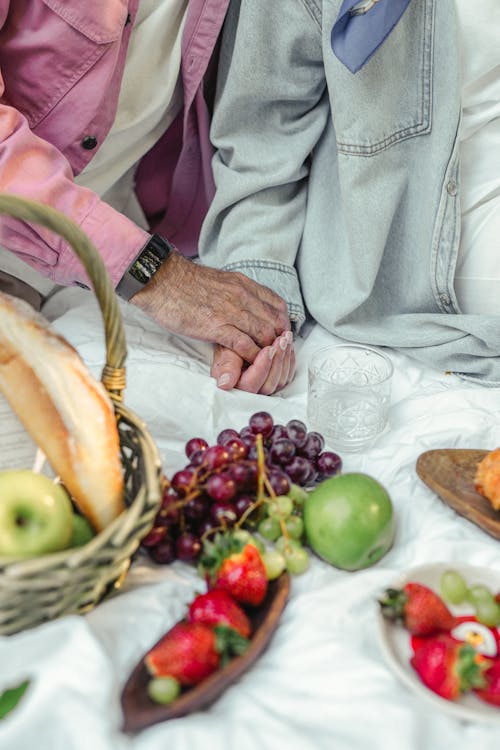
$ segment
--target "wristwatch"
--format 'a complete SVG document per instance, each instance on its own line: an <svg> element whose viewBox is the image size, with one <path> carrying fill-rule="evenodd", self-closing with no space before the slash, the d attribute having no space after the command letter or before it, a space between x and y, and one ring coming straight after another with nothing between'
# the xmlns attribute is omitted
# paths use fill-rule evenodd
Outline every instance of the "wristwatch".
<svg viewBox="0 0 500 750"><path fill-rule="evenodd" d="M148 283L174 249L174 247L168 240L157 234L153 234L148 242L124 275L116 287L116 293L123 299L128 301Z"/></svg>

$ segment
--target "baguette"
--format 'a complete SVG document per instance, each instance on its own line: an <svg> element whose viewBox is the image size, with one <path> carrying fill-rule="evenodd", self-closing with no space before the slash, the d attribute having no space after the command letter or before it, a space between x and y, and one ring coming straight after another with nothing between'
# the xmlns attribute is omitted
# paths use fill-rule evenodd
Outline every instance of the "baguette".
<svg viewBox="0 0 500 750"><path fill-rule="evenodd" d="M103 385L93 377L74 348L51 328L47 320L25 302L0 292L0 390L34 441L44 453L54 472L58 475L79 509L99 532L124 510L123 491L123 479L119 449L119 438L112 403Z"/></svg>

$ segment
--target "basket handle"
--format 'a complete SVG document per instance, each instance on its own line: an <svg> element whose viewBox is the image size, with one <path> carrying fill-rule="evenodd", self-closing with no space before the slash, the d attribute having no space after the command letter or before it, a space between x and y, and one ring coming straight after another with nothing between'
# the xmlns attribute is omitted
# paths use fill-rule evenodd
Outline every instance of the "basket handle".
<svg viewBox="0 0 500 750"><path fill-rule="evenodd" d="M68 242L82 263L90 279L100 307L104 325L106 352L106 363L102 371L101 380L112 399L117 402L122 402L125 385L125 364L127 349L121 315L115 292L101 256L91 241L77 224L55 209L39 202L13 195L2 193L0 197L0 213L22 221L41 225L59 235Z"/></svg>

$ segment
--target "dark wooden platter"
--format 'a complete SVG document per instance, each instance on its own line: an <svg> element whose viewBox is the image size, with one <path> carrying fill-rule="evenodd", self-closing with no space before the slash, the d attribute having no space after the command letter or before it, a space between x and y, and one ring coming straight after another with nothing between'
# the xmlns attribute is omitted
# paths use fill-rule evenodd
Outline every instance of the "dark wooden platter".
<svg viewBox="0 0 500 750"><path fill-rule="evenodd" d="M474 478L478 462L490 451L475 449L437 449L424 452L419 457L416 464L416 471L421 480L428 486L449 506L495 538L500 539L500 511L495 511L488 500L476 492L474 488Z"/></svg>
<svg viewBox="0 0 500 750"><path fill-rule="evenodd" d="M132 672L123 690L121 698L123 714L123 728L125 732L135 733L156 723L183 716L206 707L216 700L228 686L241 676L246 669L251 666L266 648L277 626L288 597L290 585L290 575L284 572L277 580L269 582L268 591L264 602L257 608L250 608L246 610L252 625L252 635L250 643L245 653L233 659L223 668L214 673L200 684L184 692L174 701L167 705L157 704L150 699L147 693L147 683L150 678L142 658Z"/></svg>

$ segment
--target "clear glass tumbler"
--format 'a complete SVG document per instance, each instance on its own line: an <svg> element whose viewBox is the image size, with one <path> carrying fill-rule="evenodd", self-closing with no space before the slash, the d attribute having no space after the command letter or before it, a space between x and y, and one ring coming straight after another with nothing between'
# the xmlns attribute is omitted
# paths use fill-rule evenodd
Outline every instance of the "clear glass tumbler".
<svg viewBox="0 0 500 750"><path fill-rule="evenodd" d="M312 355L308 368L308 401L307 410L309 427L322 433L332 449L342 451L358 451L370 444L385 428L388 418L393 370L393 365L388 356L374 348L358 345L342 344L320 349Z"/></svg>

